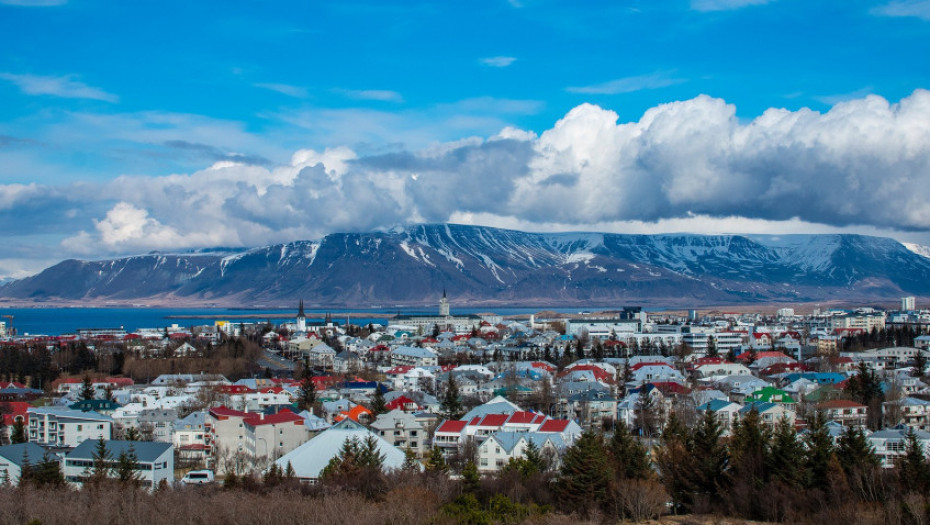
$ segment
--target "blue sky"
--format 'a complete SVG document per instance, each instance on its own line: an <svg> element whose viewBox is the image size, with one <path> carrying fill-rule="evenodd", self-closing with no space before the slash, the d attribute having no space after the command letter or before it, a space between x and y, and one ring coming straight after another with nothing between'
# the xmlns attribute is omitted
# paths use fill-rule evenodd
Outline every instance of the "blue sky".
<svg viewBox="0 0 930 525"><path fill-rule="evenodd" d="M715 0L575 2L528 0L461 2L107 2L88 0L0 0L0 223L7 248L0 276L23 276L65 257L91 258L222 245L248 246L316 237L332 231L383 229L404 222L464 222L537 230L748 232L863 232L930 244L930 143L930 59L930 0Z"/></svg>

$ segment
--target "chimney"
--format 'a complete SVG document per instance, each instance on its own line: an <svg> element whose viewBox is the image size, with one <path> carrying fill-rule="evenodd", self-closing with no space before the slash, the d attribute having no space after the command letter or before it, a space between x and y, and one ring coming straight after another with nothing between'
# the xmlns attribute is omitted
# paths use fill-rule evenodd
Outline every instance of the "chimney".
<svg viewBox="0 0 930 525"><path fill-rule="evenodd" d="M266 413L262 412L260 414L260 420L262 420L262 422L265 418L265 414Z"/></svg>

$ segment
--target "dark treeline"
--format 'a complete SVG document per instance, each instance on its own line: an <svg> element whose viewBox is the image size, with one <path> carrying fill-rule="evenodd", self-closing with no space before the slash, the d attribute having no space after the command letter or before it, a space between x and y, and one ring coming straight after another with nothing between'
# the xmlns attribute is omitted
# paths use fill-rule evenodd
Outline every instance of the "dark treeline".
<svg viewBox="0 0 930 525"><path fill-rule="evenodd" d="M215 345L208 343L191 343L197 351L193 354L181 356L174 353L177 343L154 350L141 347L109 342L93 347L82 341L70 342L50 347L42 344L16 345L8 344L0 346L0 380L20 382L32 388L47 389L58 377L107 376L127 375L138 382L147 382L162 374L181 373L199 373L205 370L221 374L234 381L261 372L256 363L262 352L260 345L244 337L226 339Z"/></svg>

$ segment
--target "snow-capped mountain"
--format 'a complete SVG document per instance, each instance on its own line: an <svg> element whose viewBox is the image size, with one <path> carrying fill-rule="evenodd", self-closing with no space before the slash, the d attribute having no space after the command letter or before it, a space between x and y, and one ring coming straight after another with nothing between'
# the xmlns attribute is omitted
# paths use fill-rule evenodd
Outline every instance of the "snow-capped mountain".
<svg viewBox="0 0 930 525"><path fill-rule="evenodd" d="M434 304L443 289L459 304L586 305L651 304L678 305L721 304L770 301L885 300L907 295L930 296L930 259L892 239L851 235L632 235L597 233L563 233L541 234L474 226L425 224L385 232L332 234L318 241L302 241L234 252L228 249L180 255L156 254L103 261L65 261L33 276L0 287L0 298L41 301L111 301L211 303L233 305L290 305L303 298L308 305L349 306Z"/></svg>

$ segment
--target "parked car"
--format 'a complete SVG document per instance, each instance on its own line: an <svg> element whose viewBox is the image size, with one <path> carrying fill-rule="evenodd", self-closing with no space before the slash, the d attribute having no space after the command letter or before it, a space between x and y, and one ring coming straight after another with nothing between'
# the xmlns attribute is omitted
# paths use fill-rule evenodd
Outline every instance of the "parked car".
<svg viewBox="0 0 930 525"><path fill-rule="evenodd" d="M214 472L211 470L197 470L189 472L180 480L182 484L187 485L209 484L215 482Z"/></svg>

